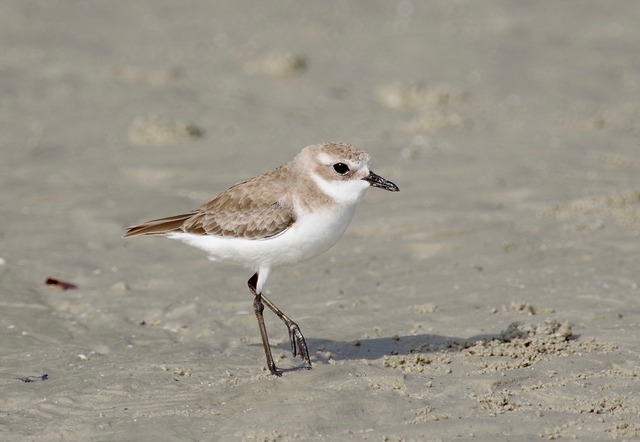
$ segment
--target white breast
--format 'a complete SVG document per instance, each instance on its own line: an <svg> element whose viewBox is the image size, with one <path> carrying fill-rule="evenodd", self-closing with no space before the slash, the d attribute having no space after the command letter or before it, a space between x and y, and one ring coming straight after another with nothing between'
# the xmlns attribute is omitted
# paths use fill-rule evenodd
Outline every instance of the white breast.
<svg viewBox="0 0 640 442"><path fill-rule="evenodd" d="M166 236L178 240L205 251L209 255L210 259L215 260L234 262L256 270L262 267L269 267L296 262L314 257L324 252L334 245L345 231L351 220L355 211L355 205L349 206L332 207L331 210L317 210L311 213L302 214L290 228L278 236L265 239L227 238L223 237L182 233L171 233Z"/></svg>

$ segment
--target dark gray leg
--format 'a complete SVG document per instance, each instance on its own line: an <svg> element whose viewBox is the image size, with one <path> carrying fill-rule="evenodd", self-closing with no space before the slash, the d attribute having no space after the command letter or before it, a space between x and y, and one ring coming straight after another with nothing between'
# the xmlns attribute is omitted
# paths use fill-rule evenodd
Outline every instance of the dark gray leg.
<svg viewBox="0 0 640 442"><path fill-rule="evenodd" d="M267 333L263 315L264 305L274 312L285 324L288 330L292 351L294 357L298 355L306 362L307 366L294 368L294 370L301 369L311 369L311 364L307 345L298 325L273 304L270 300L260 293L256 293L256 285L259 273L255 273L248 281L248 285L250 290L254 296L254 311L257 318L268 367L271 373L277 376L281 376L282 371L275 366L269 345Z"/></svg>

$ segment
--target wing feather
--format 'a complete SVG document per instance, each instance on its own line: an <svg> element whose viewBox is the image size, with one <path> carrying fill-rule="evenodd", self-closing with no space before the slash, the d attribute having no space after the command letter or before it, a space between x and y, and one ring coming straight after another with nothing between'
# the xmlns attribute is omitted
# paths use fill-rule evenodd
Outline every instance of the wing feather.
<svg viewBox="0 0 640 442"><path fill-rule="evenodd" d="M194 211L184 214L151 221L128 229L124 236L145 235L160 235L180 231L194 234L253 239L263 239L278 235L286 230L292 225L296 218L292 198L288 193L286 165L249 180L234 185Z"/></svg>

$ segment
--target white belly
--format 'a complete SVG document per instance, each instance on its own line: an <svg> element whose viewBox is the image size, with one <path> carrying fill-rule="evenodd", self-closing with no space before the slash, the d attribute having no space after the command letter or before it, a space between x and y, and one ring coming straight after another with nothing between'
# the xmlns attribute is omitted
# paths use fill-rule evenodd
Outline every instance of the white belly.
<svg viewBox="0 0 640 442"><path fill-rule="evenodd" d="M290 228L281 234L272 238L254 240L242 238L231 238L183 233L173 233L166 235L170 238L180 240L190 245L204 250L212 260L218 261L234 262L256 270L295 262L314 257L324 252L336 243L345 231L353 216L355 209L354 205L349 207L342 207L338 210L317 212L301 215Z"/></svg>

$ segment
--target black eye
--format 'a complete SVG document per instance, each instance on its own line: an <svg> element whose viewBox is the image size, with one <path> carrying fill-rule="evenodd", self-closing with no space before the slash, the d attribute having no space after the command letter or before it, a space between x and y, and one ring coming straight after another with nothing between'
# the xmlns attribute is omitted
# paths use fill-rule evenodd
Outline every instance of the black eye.
<svg viewBox="0 0 640 442"><path fill-rule="evenodd" d="M341 175L343 175L349 172L349 166L343 163L337 163L333 165L334 170Z"/></svg>

